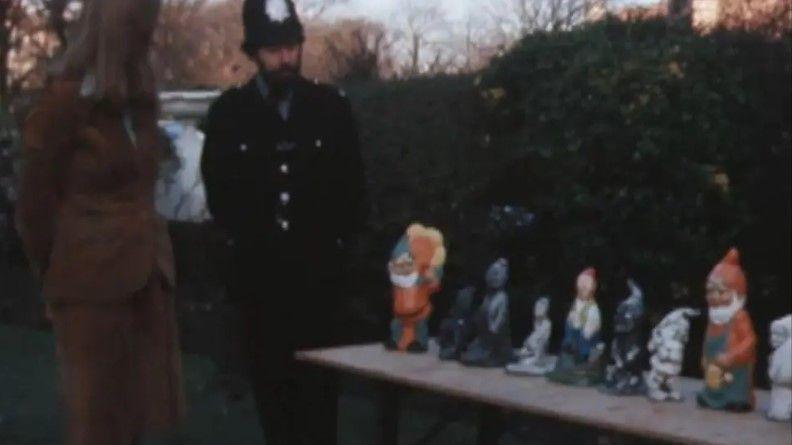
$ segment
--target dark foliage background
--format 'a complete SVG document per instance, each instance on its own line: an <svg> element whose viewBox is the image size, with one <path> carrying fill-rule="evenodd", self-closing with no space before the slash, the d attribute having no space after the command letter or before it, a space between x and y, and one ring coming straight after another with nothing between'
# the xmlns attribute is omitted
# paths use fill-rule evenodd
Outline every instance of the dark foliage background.
<svg viewBox="0 0 792 445"><path fill-rule="evenodd" d="M790 312L790 205L791 96L792 58L789 35L771 41L759 35L737 32L716 32L706 36L668 26L665 21L605 22L568 32L531 34L480 74L346 85L359 121L373 209L369 224L353 251L354 290L346 336L359 341L383 337L388 321L389 287L384 268L393 243L412 220L434 225L445 232L450 254L444 289L435 301L434 327L446 312L457 289L470 284L479 285L486 266L500 255L508 257L512 266L512 322L515 345L530 331L532 303L538 295L550 295L558 339L572 295L573 278L586 266L597 267L600 277L599 301L606 316L606 332L616 304L627 295L625 278L634 276L644 288L650 313L647 329L672 308L683 305L702 307L704 277L730 246L740 247L750 284L749 305L761 342L757 378L763 383L769 321ZM223 241L207 226L173 224L172 228L180 277L181 322L186 350L208 353L225 363L227 326L222 284L228 262ZM39 308L10 300L31 301L30 292L16 291L0 296L3 320L39 312ZM705 319L696 320L687 356L688 374L696 374ZM18 258L7 248L5 282L29 290L29 281L21 277Z"/></svg>

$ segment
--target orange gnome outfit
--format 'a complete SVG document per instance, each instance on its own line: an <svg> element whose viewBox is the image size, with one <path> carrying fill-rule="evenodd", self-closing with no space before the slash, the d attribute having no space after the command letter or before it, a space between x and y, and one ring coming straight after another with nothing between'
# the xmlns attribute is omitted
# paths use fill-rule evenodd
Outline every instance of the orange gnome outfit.
<svg viewBox="0 0 792 445"><path fill-rule="evenodd" d="M402 351L421 352L428 350L428 332L427 321L432 309L430 297L439 290L442 277L442 267L445 263L446 251L443 245L443 236L438 230L413 223L409 228L394 250L388 267L393 288L393 308L394 318L391 324L391 337L385 346Z"/></svg>
<svg viewBox="0 0 792 445"><path fill-rule="evenodd" d="M753 409L755 402L753 390L753 372L756 360L756 337L749 314L743 307L747 297L747 284L745 275L740 266L739 252L733 248L712 271L707 279L707 299L709 306L709 323L706 334L703 351L702 364L705 376L705 388L698 394L697 401L700 406L713 409L736 411L748 411Z"/></svg>

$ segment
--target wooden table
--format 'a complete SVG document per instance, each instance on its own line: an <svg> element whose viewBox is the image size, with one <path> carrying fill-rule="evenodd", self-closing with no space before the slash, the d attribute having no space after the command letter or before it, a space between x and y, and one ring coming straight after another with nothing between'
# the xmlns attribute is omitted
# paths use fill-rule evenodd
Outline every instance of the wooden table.
<svg viewBox="0 0 792 445"><path fill-rule="evenodd" d="M762 414L768 405L769 391L757 391L758 409L755 413L735 414L701 409L695 406L695 392L702 387L701 380L681 379L681 385L687 401L680 403L654 403L643 397L618 397L602 394L595 389L570 387L549 383L543 378L518 377L508 375L501 369L467 368L455 362L442 362L437 357L436 351L416 355L385 351L380 343L301 352L296 355L298 360L347 374L372 379L402 388L410 388L444 395L480 404L485 407L541 416L592 428L663 442L695 444L760 444L767 445L792 443L792 423L778 423L767 421ZM386 431L386 437L392 437L398 431ZM392 412L387 416L398 416Z"/></svg>

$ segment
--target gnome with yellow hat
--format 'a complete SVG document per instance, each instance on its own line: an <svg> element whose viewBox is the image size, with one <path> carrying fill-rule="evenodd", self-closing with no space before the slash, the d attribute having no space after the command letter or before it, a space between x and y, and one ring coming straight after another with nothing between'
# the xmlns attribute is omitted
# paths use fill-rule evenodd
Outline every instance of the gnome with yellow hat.
<svg viewBox="0 0 792 445"><path fill-rule="evenodd" d="M393 287L393 319L391 323L391 336L384 345L389 349L412 352L426 352L428 348L428 319L432 309L430 297L440 289L444 266L447 254L442 233L436 229L416 223L409 227L394 249L387 267Z"/></svg>
<svg viewBox="0 0 792 445"><path fill-rule="evenodd" d="M703 407L720 410L739 411L751 411L755 402L753 390L753 372L756 360L756 336L750 317L744 307L747 297L747 284L745 275L740 265L739 251L732 248L717 266L711 271L706 284L706 297L709 308L709 321L703 349L702 364L705 377L705 387L697 396L698 404Z"/></svg>

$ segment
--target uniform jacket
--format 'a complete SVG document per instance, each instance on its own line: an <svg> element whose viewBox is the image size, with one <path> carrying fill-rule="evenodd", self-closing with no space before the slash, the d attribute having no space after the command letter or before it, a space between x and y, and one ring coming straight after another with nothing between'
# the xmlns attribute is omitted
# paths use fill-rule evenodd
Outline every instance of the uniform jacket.
<svg viewBox="0 0 792 445"><path fill-rule="evenodd" d="M349 102L338 89L300 79L292 89L287 118L283 118L281 106L269 94L258 75L245 85L225 91L211 107L204 125L206 137L202 159L202 170L210 211L216 224L232 237L238 250L250 249L249 261L259 261L262 266L285 256L291 256L311 269L332 267L343 244L361 226L365 216L364 191L364 174L361 160L357 130Z"/></svg>
<svg viewBox="0 0 792 445"><path fill-rule="evenodd" d="M157 104L132 105L125 113L80 96L80 82L56 80L47 89L26 120L23 136L25 161L21 181L21 194L17 209L17 226L30 261L44 275L44 297L51 301L82 301L106 303L125 299L146 286L153 272L159 271L169 286L174 286L173 256L165 223L154 212L154 190L163 141L156 122Z"/></svg>

